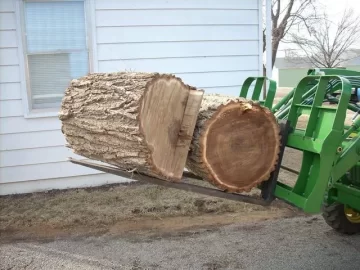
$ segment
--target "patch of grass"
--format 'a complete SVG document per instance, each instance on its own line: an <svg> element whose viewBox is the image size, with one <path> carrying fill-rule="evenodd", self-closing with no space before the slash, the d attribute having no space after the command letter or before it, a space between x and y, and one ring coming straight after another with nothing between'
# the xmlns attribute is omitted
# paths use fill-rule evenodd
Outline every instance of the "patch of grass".
<svg viewBox="0 0 360 270"><path fill-rule="evenodd" d="M0 197L0 230L37 226L45 224L54 228L67 228L75 225L79 226L107 226L123 220L129 220L140 217L148 217L161 218L179 216L195 216L207 214L233 213L264 210L264 207L199 195L194 193L159 186L144 184L135 184L131 185L114 185L106 187L60 191Z"/></svg>

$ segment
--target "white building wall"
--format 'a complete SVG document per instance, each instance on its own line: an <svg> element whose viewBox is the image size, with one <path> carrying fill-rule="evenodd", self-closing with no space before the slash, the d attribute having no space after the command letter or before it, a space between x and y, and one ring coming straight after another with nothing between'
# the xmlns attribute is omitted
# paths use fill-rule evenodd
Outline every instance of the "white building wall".
<svg viewBox="0 0 360 270"><path fill-rule="evenodd" d="M89 39L92 51L92 71L107 72L128 70L141 71L152 71L173 73L181 77L187 83L205 89L207 93L212 92L234 95L238 95L243 81L247 76L259 76L261 72L261 38L259 0L245 0L241 1L231 0L180 0L176 1L160 0L90 0L86 15L91 23ZM56 188L63 188L91 186L117 182L125 180L116 176L108 175L77 165L67 162L68 157L78 157L64 147L65 141L60 129L61 124L55 114L27 116L24 105L26 93L26 87L21 36L19 32L19 22L17 17L16 0L0 0L0 195L38 191Z"/></svg>
<svg viewBox="0 0 360 270"><path fill-rule="evenodd" d="M65 141L60 129L61 124L56 116L32 118L25 118L23 99L26 89L26 83L22 76L24 66L21 62L23 55L16 14L16 0L0 0L0 195L16 193L24 193L59 188L67 188L98 185L123 181L123 179L112 175L106 175L90 169L72 164L67 161L67 157L77 157L68 149L64 147Z"/></svg>
<svg viewBox="0 0 360 270"><path fill-rule="evenodd" d="M96 0L96 46L98 61L98 71L105 72L125 70L169 72L179 76L187 83L205 89L207 93L215 92L233 95L238 95L243 81L249 76L259 76L261 72L261 51L259 29L259 0L250 0L238 1L234 0L216 1L194 0L176 1L158 0L150 1L142 0L134 1L130 0L120 1L108 0L104 1Z"/></svg>

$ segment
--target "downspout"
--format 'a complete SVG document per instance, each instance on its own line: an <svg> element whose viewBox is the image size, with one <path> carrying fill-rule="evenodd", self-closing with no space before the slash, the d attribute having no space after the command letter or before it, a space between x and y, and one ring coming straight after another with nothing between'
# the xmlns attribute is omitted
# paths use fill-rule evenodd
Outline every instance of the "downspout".
<svg viewBox="0 0 360 270"><path fill-rule="evenodd" d="M270 79L271 79L272 75L272 20L271 16L272 10L272 1L270 0L265 0L266 2L266 77Z"/></svg>

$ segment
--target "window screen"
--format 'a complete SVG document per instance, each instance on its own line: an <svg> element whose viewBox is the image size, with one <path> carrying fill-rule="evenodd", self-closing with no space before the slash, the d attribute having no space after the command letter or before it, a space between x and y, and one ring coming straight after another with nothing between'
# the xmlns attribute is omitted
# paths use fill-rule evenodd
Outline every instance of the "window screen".
<svg viewBox="0 0 360 270"><path fill-rule="evenodd" d="M66 1L30 2L24 4L26 39L26 49L28 65L28 71L32 108L36 109L58 107L60 104L65 90L69 84L70 80L88 74L88 54L86 40L84 5L84 1Z"/></svg>

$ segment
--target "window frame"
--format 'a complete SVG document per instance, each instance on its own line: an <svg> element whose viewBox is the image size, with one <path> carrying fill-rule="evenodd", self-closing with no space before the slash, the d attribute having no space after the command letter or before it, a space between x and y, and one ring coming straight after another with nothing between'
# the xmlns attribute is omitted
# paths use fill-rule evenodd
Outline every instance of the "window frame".
<svg viewBox="0 0 360 270"><path fill-rule="evenodd" d="M27 45L26 39L25 16L24 4L27 2L57 2L80 1L84 2L85 31L86 43L86 49L88 53L88 73L96 72L97 66L95 61L94 52L96 48L94 48L96 44L94 41L95 29L95 11L94 0L17 0L16 3L17 37L18 47L19 53L21 57L19 57L20 63L19 62L20 69L22 102L23 108L23 114L25 118L53 117L58 115L60 107L56 107L37 109L32 109L32 99L30 83L28 60Z"/></svg>

